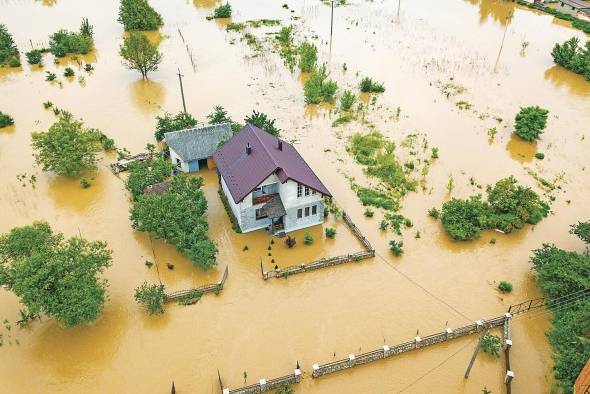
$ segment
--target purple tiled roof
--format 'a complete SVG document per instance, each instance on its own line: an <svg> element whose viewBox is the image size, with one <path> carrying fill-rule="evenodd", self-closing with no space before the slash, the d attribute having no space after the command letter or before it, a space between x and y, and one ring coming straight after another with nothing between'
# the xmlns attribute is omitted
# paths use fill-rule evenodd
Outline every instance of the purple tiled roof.
<svg viewBox="0 0 590 394"><path fill-rule="evenodd" d="M324 195L332 196L317 176L292 145L273 136L252 125L248 124L214 153L213 157L219 172L225 181L235 203L240 202L271 174L276 174L281 183L285 183L289 179L309 187ZM249 155L247 151L248 143L251 149ZM278 146L280 140L282 144L282 151Z"/></svg>

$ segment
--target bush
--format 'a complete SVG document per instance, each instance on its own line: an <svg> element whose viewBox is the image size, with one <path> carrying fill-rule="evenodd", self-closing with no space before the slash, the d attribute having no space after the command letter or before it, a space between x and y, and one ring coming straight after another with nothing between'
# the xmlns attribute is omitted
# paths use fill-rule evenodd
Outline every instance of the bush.
<svg viewBox="0 0 590 394"><path fill-rule="evenodd" d="M168 243L174 245L179 252L184 254L192 261L193 265L205 271L217 265L216 257L217 251L216 245L209 238L207 233L208 225L206 217L207 201L201 188L203 183L203 178L179 175L171 179L169 187L163 194L140 194L130 209L130 218L132 227L137 230L151 232L156 238L163 239Z"/></svg>
<svg viewBox="0 0 590 394"><path fill-rule="evenodd" d="M160 14L153 9L149 4L147 0L121 0L120 4L118 21L123 24L125 31L142 31L155 30L163 25L163 20Z"/></svg>
<svg viewBox="0 0 590 394"><path fill-rule="evenodd" d="M583 75L586 79L590 81L590 63L589 48L590 44L586 43L586 46L581 46L578 37L573 37L562 44L556 43L551 53L555 63L556 63L576 73ZM590 23L586 22L588 25L590 32Z"/></svg>
<svg viewBox="0 0 590 394"><path fill-rule="evenodd" d="M46 71L46 81L54 81L57 77L58 76L54 73L49 71Z"/></svg>
<svg viewBox="0 0 590 394"><path fill-rule="evenodd" d="M7 30L5 25L0 24L0 67L4 66L15 67L20 67L20 55L17 47L11 34Z"/></svg>
<svg viewBox="0 0 590 394"><path fill-rule="evenodd" d="M439 210L436 208L434 207L430 209L429 208L428 215L431 217L435 219L438 219L440 214Z"/></svg>
<svg viewBox="0 0 590 394"><path fill-rule="evenodd" d="M481 347L484 352L494 357L498 358L500 355L500 337L492 334L486 333L481 340Z"/></svg>
<svg viewBox="0 0 590 394"><path fill-rule="evenodd" d="M62 74L66 77L73 77L75 74L74 70L70 67L66 67L64 70L64 74Z"/></svg>
<svg viewBox="0 0 590 394"><path fill-rule="evenodd" d="M355 103L356 101L356 97L353 92L349 90L345 90L340 100L340 106L343 111L349 111Z"/></svg>
<svg viewBox="0 0 590 394"><path fill-rule="evenodd" d="M32 65L37 64L41 65L42 63L42 53L41 51L37 49L33 49L25 54L27 58L27 62Z"/></svg>
<svg viewBox="0 0 590 394"><path fill-rule="evenodd" d="M319 104L322 102L327 102L331 103L334 102L334 96L338 87L336 82L328 79L329 75L325 64L312 70L308 79L304 85L304 95L306 104Z"/></svg>
<svg viewBox="0 0 590 394"><path fill-rule="evenodd" d="M325 229L325 233L326 237L331 239L335 237L336 233L336 229L334 228L330 228L330 227Z"/></svg>
<svg viewBox="0 0 590 394"><path fill-rule="evenodd" d="M536 106L522 107L515 119L515 133L524 140L531 141L538 138L545 128L547 123L547 118L549 111Z"/></svg>
<svg viewBox="0 0 590 394"><path fill-rule="evenodd" d="M232 14L232 8L230 4L226 3L219 6L214 10L212 18L230 18Z"/></svg>
<svg viewBox="0 0 590 394"><path fill-rule="evenodd" d="M390 249L393 255L396 256L401 256L403 253L403 241L399 241L393 240L391 241L390 242Z"/></svg>
<svg viewBox="0 0 590 394"><path fill-rule="evenodd" d="M372 206L378 208L382 208L388 210L395 211L399 209L399 201L395 200L389 195L374 189L366 188L355 185L354 184L353 189L364 206Z"/></svg>
<svg viewBox="0 0 590 394"><path fill-rule="evenodd" d="M134 200L137 200L146 187L163 181L169 177L172 173L173 165L169 160L159 157L150 160L138 161L131 164L128 171L129 174L126 183L126 187L132 194Z"/></svg>
<svg viewBox="0 0 590 394"><path fill-rule="evenodd" d="M86 63L88 64L85 64L84 69L86 72L90 72L94 70L94 67L90 64Z"/></svg>
<svg viewBox="0 0 590 394"><path fill-rule="evenodd" d="M298 49L299 57L299 67L302 72L310 72L316 67L317 57L317 47L312 43L305 41L300 45Z"/></svg>
<svg viewBox="0 0 590 394"><path fill-rule="evenodd" d="M535 153L535 158L540 159L538 160L543 160L545 156L544 153L540 152L536 152L538 153Z"/></svg>
<svg viewBox="0 0 590 394"><path fill-rule="evenodd" d="M91 183L87 178L83 177L80 179L80 183L81 187L85 189L90 187L91 185Z"/></svg>
<svg viewBox="0 0 590 394"><path fill-rule="evenodd" d="M314 240L313 236L309 233L306 232L304 235L303 241L305 245L309 245L313 244Z"/></svg>
<svg viewBox="0 0 590 394"><path fill-rule="evenodd" d="M159 64L161 63L163 56L158 50L156 45L152 44L144 33L136 32L132 32L129 36L125 37L122 45L120 46L119 53L123 59L123 63L129 70L136 70L140 72L143 79L147 79L148 72L158 70Z"/></svg>
<svg viewBox="0 0 590 394"><path fill-rule="evenodd" d="M14 123L14 121L12 117L7 114L0 112L0 128L2 128L13 125Z"/></svg>
<svg viewBox="0 0 590 394"><path fill-rule="evenodd" d="M32 132L32 146L36 163L42 166L44 171L52 171L58 175L77 176L86 171L95 170L97 161L96 154L100 149L99 134L97 130L84 128L83 122L74 120L70 114L63 112L56 122L45 132Z"/></svg>
<svg viewBox="0 0 590 394"><path fill-rule="evenodd" d="M374 211L370 210L372 209L367 208L364 212L364 216L370 218L374 216Z"/></svg>
<svg viewBox="0 0 590 394"><path fill-rule="evenodd" d="M382 83L379 83L375 81L368 77L366 77L361 80L359 87L360 87L361 92L370 93L381 93L385 91L385 89Z"/></svg>
<svg viewBox="0 0 590 394"><path fill-rule="evenodd" d="M271 119L264 113L253 110L252 114L244 119L245 124L250 124L259 128L276 137L279 137L281 130L275 126L275 119Z"/></svg>
<svg viewBox="0 0 590 394"><path fill-rule="evenodd" d="M500 292L505 293L510 293L513 289L513 285L509 282L505 281L501 281L498 285L497 287Z"/></svg>
<svg viewBox="0 0 590 394"><path fill-rule="evenodd" d="M174 116L166 112L163 116L156 116L156 129L154 134L157 141L163 140L165 133L169 132L182 130L192 128L197 125L197 121L191 114L184 112L180 112Z"/></svg>
<svg viewBox="0 0 590 394"><path fill-rule="evenodd" d="M579 222L575 225L571 225L570 232L570 234L573 234L577 236L584 242L587 244L590 244L590 221L586 221L588 222Z"/></svg>
<svg viewBox="0 0 590 394"><path fill-rule="evenodd" d="M32 317L44 314L57 320L67 328L91 323L99 317L107 297L107 281L99 277L112 262L112 253L104 242L96 241L88 241L80 237L66 239L63 234L55 233L46 222L35 222L31 225L12 229L9 233L0 237L0 286L4 286L18 297L25 308L23 315Z"/></svg>
<svg viewBox="0 0 590 394"><path fill-rule="evenodd" d="M488 227L487 221L488 215L488 205L481 200L481 196L475 196L466 200L462 200L454 198L444 203L442 208L441 221L446 231L453 239L465 241L478 238L482 230Z"/></svg>
<svg viewBox="0 0 590 394"><path fill-rule="evenodd" d="M77 54L86 54L92 50L94 45L94 42L92 34L92 26L88 23L87 19L83 20L79 33L72 32L62 29L50 36L49 45L49 50L55 57L63 57L70 53Z"/></svg>
<svg viewBox="0 0 590 394"><path fill-rule="evenodd" d="M152 284L151 285L145 282L140 286L135 289L134 298L138 303L147 307L148 311L150 315L159 314L164 314L164 303L166 300L166 296L163 285Z"/></svg>

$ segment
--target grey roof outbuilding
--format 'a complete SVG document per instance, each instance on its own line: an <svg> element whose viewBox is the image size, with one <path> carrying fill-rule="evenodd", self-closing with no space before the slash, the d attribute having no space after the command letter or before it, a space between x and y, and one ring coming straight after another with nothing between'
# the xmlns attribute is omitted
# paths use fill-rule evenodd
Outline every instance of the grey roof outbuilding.
<svg viewBox="0 0 590 394"><path fill-rule="evenodd" d="M231 138L232 134L231 128L228 123L220 124L203 127L199 127L166 133L164 135L164 140L169 147L174 150L183 161L188 162L194 160L199 160L211 157L218 147L220 142Z"/></svg>

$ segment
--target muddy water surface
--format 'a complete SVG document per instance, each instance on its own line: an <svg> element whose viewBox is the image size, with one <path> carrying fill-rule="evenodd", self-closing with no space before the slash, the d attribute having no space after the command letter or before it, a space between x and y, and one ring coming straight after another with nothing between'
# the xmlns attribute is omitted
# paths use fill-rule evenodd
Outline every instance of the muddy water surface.
<svg viewBox="0 0 590 394"><path fill-rule="evenodd" d="M45 68L0 69L0 110L14 116L16 126L0 130L0 232L41 219L68 235L105 240L113 250L114 264L107 272L110 298L100 319L90 327L66 330L49 320L35 323L27 330L2 330L5 340L0 352L0 380L6 392L165 392L174 379L179 393L218 393L217 369L228 387L241 386L245 370L248 383L290 372L298 359L307 378L295 390L302 393L474 393L486 386L494 392L502 392L503 363L480 355L468 381L462 378L473 344L469 338L313 381L309 376L312 363L329 361L422 335L504 313L508 305L540 295L531 277L529 254L543 242L552 241L565 248L581 250L582 245L567 233L569 224L590 217L588 164L590 111L590 83L554 65L549 54L554 43L582 33L550 17L500 1L483 0L403 1L356 2L336 9L333 41L329 40L329 9L319 1L234 0L234 21L274 17L295 24L298 36L317 37L321 61L326 61L341 87L354 88L361 76L368 75L384 82L387 90L370 109L366 118L395 142L412 132L426 133L430 144L440 148L440 158L430 167L426 190L406 196L402 212L414 221L414 228L405 232L403 258L391 258L386 243L395 236L378 230L379 214L367 219L345 176L364 181L362 170L344 151L346 135L367 129L357 122L335 130L330 107L304 107L301 76L289 73L274 52L256 57L237 35L225 33L224 23L204 19L218 3L212 0L151 0L166 22L154 38L165 57L160 69L146 82L121 65L117 52L124 33L116 20L117 1L0 1L0 19L14 35L22 52L47 43L48 34L62 28L77 29L82 17L89 17L95 31L96 51L80 59L93 64L96 70L88 76L72 58L54 66L52 56L45 55ZM343 207L377 248L378 257L366 262L269 282L260 280L260 260L268 270L274 263L284 266L356 250L360 247L339 220L329 219L339 232L335 240L324 240L322 228L313 228L316 243L308 247L302 244L303 231L294 234L300 242L292 251L277 242L269 253L270 238L263 232L234 234L218 197L215 173L204 172L211 236L219 245L219 268L204 274L169 246L130 229L128 218L129 198L122 179L111 175L106 166L114 157L106 155L89 189L81 190L78 181L53 177L34 166L30 146L30 132L47 129L55 117L41 105L48 100L84 119L88 126L98 128L134 153L153 140L154 116L182 109L176 72L182 69L188 110L203 122L213 106L221 104L238 120L255 108L275 117L286 138L294 142ZM425 213L449 197L446 186L450 174L456 183L452 195L461 197L480 192L468 179L484 185L511 174L541 192L530 171L550 180L562 176L552 215L538 225L507 236L490 232L471 244L453 243ZM552 384L551 352L543 334L550 326L545 314L515 321L512 363L517 376L513 386L516 393L548 393ZM208 295L191 307L169 306L164 316L150 317L133 302L133 289L145 280L155 283L158 271L144 267L145 259L156 260L162 280L171 291L216 281L227 264L231 274L220 296ZM512 138L512 120L519 107L535 103L551 110L547 131L534 146ZM19 303L13 294L0 290L0 319L18 320ZM437 87L448 82L464 87L465 93L447 98ZM512 281L516 290L504 297L493 290L498 280ZM36 187L17 181L17 174L37 175ZM66 64L73 65L78 77L68 80L60 77ZM44 82L44 70L56 71L62 84ZM470 102L471 110L459 110L456 101ZM536 150L546 153L544 162L533 159ZM497 127L494 141L489 141L487 129ZM400 108L399 121L392 115Z"/></svg>

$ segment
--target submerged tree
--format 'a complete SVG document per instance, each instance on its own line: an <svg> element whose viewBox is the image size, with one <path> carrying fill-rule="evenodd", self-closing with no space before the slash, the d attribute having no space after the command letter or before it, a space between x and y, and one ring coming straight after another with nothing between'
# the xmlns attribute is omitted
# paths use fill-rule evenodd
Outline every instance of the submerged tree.
<svg viewBox="0 0 590 394"><path fill-rule="evenodd" d="M538 106L530 106L521 108L515 119L515 133L524 140L532 141L538 138L543 132L546 127L548 115L549 111Z"/></svg>
<svg viewBox="0 0 590 394"><path fill-rule="evenodd" d="M52 171L58 175L73 176L78 176L84 171L96 169L97 158L96 153L101 150L100 139L102 134L96 130L84 128L83 123L73 119L70 113L62 113L54 124L45 132L38 132L32 133L32 146L35 151L34 155L36 163L42 166L44 171Z"/></svg>
<svg viewBox="0 0 590 394"><path fill-rule="evenodd" d="M26 310L23 315L31 317L43 314L56 319L67 327L87 324L96 320L99 316L106 298L107 281L98 277L112 262L111 252L103 241L88 241L80 237L74 237L66 240L62 234L53 232L48 223L36 222L31 225L12 229L9 233L0 237L0 284L5 286L19 297Z"/></svg>
<svg viewBox="0 0 590 394"><path fill-rule="evenodd" d="M265 114L261 112L258 112L254 110L251 115L246 117L243 121L247 124L250 124L259 128L276 137L280 136L280 129L275 126L275 119L271 119Z"/></svg>
<svg viewBox="0 0 590 394"><path fill-rule="evenodd" d="M0 24L0 67L6 66L11 67L20 67L20 57L18 49L11 34L8 31L5 25Z"/></svg>
<svg viewBox="0 0 590 394"><path fill-rule="evenodd" d="M145 31L157 29L164 24L161 15L150 6L147 0L121 0L120 4L118 21L123 24L125 31L134 31L141 30Z"/></svg>
<svg viewBox="0 0 590 394"><path fill-rule="evenodd" d="M163 158L158 157L153 159L135 162L129 166L129 175L126 182L127 189L132 193L134 199L137 199L143 192L146 187L163 181L171 175L173 167L173 165L170 161Z"/></svg>
<svg viewBox="0 0 590 394"><path fill-rule="evenodd" d="M191 128L197 125L197 121L191 114L182 111L175 115L166 113L162 116L156 116L156 121L157 121L155 133L155 137L157 141L161 141L164 137L164 133L175 131Z"/></svg>
<svg viewBox="0 0 590 394"><path fill-rule="evenodd" d="M143 79L147 79L148 72L157 70L160 63L161 63L163 56L158 50L156 46L151 43L145 34L136 32L132 32L129 36L125 37L124 41L120 48L119 54L124 59L123 64L130 69L139 71L141 74Z"/></svg>
<svg viewBox="0 0 590 394"><path fill-rule="evenodd" d="M166 296L163 285L151 284L151 285L145 282L143 284L135 289L134 297L137 302L147 307L149 314L160 314L164 313L164 303L166 300Z"/></svg>

